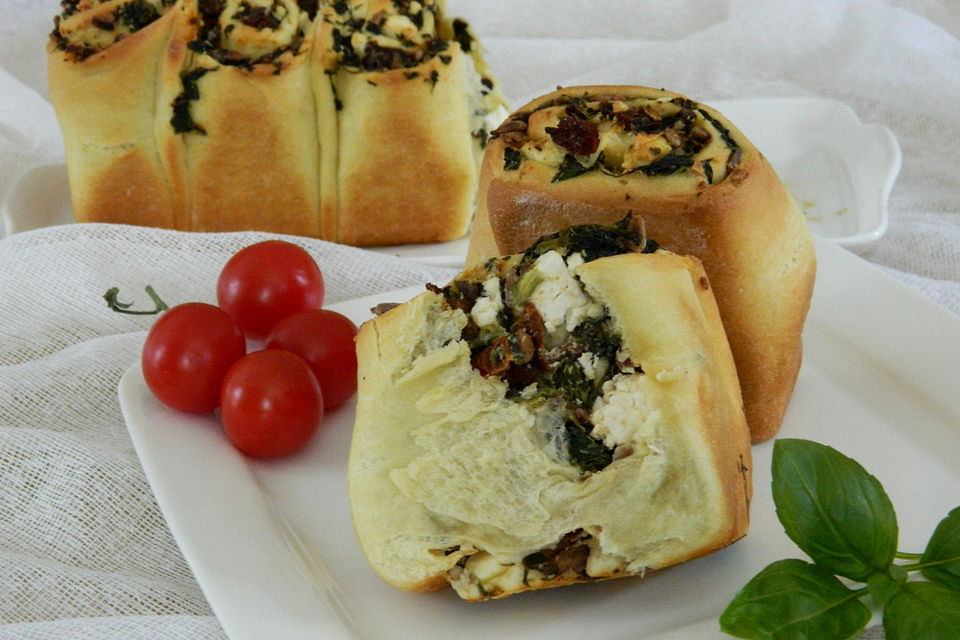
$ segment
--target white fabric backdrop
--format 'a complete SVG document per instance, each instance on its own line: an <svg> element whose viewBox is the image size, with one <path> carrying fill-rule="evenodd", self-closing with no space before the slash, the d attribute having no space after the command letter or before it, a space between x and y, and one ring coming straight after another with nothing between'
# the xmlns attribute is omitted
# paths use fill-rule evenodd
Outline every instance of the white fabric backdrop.
<svg viewBox="0 0 960 640"><path fill-rule="evenodd" d="M100 297L109 286L120 286L126 297L136 297L145 281L184 300L212 300L215 272L231 252L261 236L252 233L203 236L103 225L62 227L15 235L0 242L0 541L0 640L64 638L223 638L222 633L163 521L130 443L116 403L115 390L120 374L135 360L150 320L107 313ZM515 106L560 84L617 83L662 86L703 101L755 97L822 96L847 102L865 122L881 122L894 131L903 150L903 167L890 199L891 224L886 236L860 254L956 313L960 313L960 22L960 5L950 0L855 1L673 0L605 0L579 1L451 0L452 12L470 19L488 51L488 59ZM29 167L63 162L63 146L46 94L43 47L59 4L54 0L0 0L0 196ZM443 281L451 273L316 241L303 241L325 268L331 302L428 280Z"/></svg>

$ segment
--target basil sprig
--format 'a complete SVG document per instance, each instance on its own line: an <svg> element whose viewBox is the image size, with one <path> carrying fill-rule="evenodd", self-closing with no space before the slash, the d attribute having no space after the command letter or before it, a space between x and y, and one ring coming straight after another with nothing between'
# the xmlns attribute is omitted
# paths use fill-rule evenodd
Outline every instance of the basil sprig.
<svg viewBox="0 0 960 640"><path fill-rule="evenodd" d="M887 640L960 640L960 507L954 509L938 524L923 554L897 553L898 525L892 504L879 481L854 460L828 446L807 440L778 438L773 447L772 486L776 512L788 536L813 562L797 559L780 560L767 566L739 591L719 619L723 632L742 638L773 640L845 640L859 635L871 618L871 610L864 600L883 610L882 620Z"/></svg>

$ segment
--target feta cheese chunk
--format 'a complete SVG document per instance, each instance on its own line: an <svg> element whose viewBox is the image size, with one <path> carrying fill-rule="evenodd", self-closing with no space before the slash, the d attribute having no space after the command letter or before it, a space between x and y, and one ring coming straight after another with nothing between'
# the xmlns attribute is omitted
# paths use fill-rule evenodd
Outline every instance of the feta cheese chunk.
<svg viewBox="0 0 960 640"><path fill-rule="evenodd" d="M641 435L645 427L645 423L659 411L651 406L641 384L642 373L631 375L618 375L604 384L602 397L596 399L591 416L594 426L590 436L601 439L607 447L613 448L620 444L645 442L646 438Z"/></svg>
<svg viewBox="0 0 960 640"><path fill-rule="evenodd" d="M553 332L562 327L568 331L572 330L583 321L600 317L604 313L602 305L592 300L585 292L579 281L575 278L561 255L555 251L548 251L538 258L533 267L544 277L529 297L529 301L534 304L541 316L548 332Z"/></svg>
<svg viewBox="0 0 960 640"><path fill-rule="evenodd" d="M483 294L476 301L470 313L471 316L476 325L480 327L496 324L498 314L503 308L503 302L500 287L500 279L497 277L493 277L486 280L483 285Z"/></svg>

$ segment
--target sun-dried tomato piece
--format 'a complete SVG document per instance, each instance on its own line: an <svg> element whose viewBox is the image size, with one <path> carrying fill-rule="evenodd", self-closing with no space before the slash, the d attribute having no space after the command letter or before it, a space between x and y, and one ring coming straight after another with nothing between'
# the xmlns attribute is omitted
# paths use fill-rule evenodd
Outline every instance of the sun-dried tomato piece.
<svg viewBox="0 0 960 640"><path fill-rule="evenodd" d="M497 375L501 375L507 371L510 367L513 357L507 336L503 335L496 338L484 349L474 354L471 359L471 363L473 367L480 371L483 376Z"/></svg>
<svg viewBox="0 0 960 640"><path fill-rule="evenodd" d="M596 125L589 121L577 117L565 116L559 120L557 127L548 127L544 129L554 142L575 155L588 156L594 153L599 145L599 133Z"/></svg>

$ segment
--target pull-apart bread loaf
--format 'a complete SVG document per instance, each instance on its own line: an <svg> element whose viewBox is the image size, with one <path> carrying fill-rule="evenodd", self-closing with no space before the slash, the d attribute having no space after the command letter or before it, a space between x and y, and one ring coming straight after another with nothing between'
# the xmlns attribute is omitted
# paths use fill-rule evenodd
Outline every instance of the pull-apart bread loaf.
<svg viewBox="0 0 960 640"><path fill-rule="evenodd" d="M522 250L538 237L575 224L612 222L631 210L644 219L646 232L671 252L699 257L710 279L737 366L747 418L754 443L768 439L778 431L798 376L802 353L801 334L811 297L816 268L812 238L802 213L766 159L734 125L714 109L668 91L632 86L590 86L564 88L535 100L512 114L493 134L483 160L476 213L467 264Z"/></svg>
<svg viewBox="0 0 960 640"><path fill-rule="evenodd" d="M109 221L198 231L261 230L312 236L355 245L377 245L450 240L466 234L473 211L479 162L489 130L507 114L467 23L445 17L443 0L338 0L65 0L48 47L48 84L65 142L74 216L79 221Z"/></svg>
<svg viewBox="0 0 960 640"><path fill-rule="evenodd" d="M637 575L714 552L745 535L752 489L750 444L735 371L709 283L697 259L658 250L629 229L627 220L609 227L583 225L542 239L522 254L490 260L466 270L444 288L435 287L363 324L358 335L359 380L358 403L348 468L350 504L358 540L373 569L389 584L410 591L432 591L450 585L466 600L481 600L578 582Z"/></svg>

